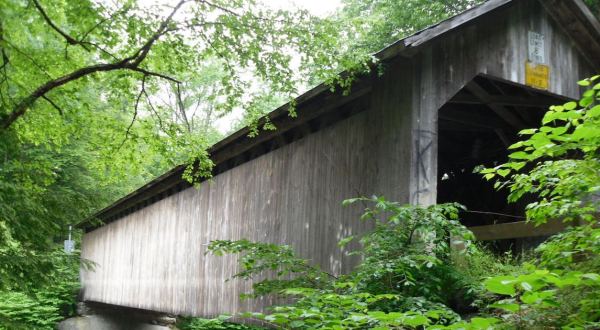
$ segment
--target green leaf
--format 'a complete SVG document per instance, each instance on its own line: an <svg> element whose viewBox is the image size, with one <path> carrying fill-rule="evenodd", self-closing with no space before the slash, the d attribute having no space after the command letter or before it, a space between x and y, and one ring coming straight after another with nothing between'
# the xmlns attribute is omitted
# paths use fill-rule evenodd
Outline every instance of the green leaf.
<svg viewBox="0 0 600 330"><path fill-rule="evenodd" d="M342 202L343 207L344 206L347 206L355 203L361 199L359 198L353 198L351 199L347 199Z"/></svg>
<svg viewBox="0 0 600 330"><path fill-rule="evenodd" d="M590 105L594 102L594 99L591 95L590 97L586 97L582 98L579 102L579 105L582 107L586 107Z"/></svg>
<svg viewBox="0 0 600 330"><path fill-rule="evenodd" d="M595 273L589 273L581 275L582 278L587 279L594 281L600 281L600 275Z"/></svg>
<svg viewBox="0 0 600 330"><path fill-rule="evenodd" d="M564 108L567 110L574 110L577 106L577 102L572 101L564 104Z"/></svg>
<svg viewBox="0 0 600 330"><path fill-rule="evenodd" d="M590 86L591 84L589 80L580 80L582 81L578 81L578 85L585 87Z"/></svg>
<svg viewBox="0 0 600 330"><path fill-rule="evenodd" d="M523 141L518 141L520 142L515 143L511 145L510 145L508 149L510 150L511 149L516 149L521 147L525 144L524 143Z"/></svg>
<svg viewBox="0 0 600 330"><path fill-rule="evenodd" d="M484 285L487 290L494 293L505 295L515 295L516 291L514 286L516 282L515 278L511 276L499 276L493 277L488 279L484 281Z"/></svg>
<svg viewBox="0 0 600 330"><path fill-rule="evenodd" d="M587 111L586 116L592 118L594 118L600 116L600 105L596 105Z"/></svg>
<svg viewBox="0 0 600 330"><path fill-rule="evenodd" d="M344 247L356 237L352 235L342 239L338 242L338 246L340 247Z"/></svg>
<svg viewBox="0 0 600 330"><path fill-rule="evenodd" d="M497 174L503 177L505 177L510 173L510 169L499 169L498 171L497 169Z"/></svg>
<svg viewBox="0 0 600 330"><path fill-rule="evenodd" d="M518 304L514 303L496 303L489 305L490 306L488 307L501 309L509 312L514 313L518 312L520 310L520 306Z"/></svg>
<svg viewBox="0 0 600 330"><path fill-rule="evenodd" d="M519 151L510 154L509 157L513 159L524 160L529 160L533 158L532 155L527 153L523 151Z"/></svg>
<svg viewBox="0 0 600 330"><path fill-rule="evenodd" d="M520 131L519 134L522 135L531 135L537 132L539 130L535 128L531 128L529 129L525 129Z"/></svg>
<svg viewBox="0 0 600 330"><path fill-rule="evenodd" d="M295 328L300 328L304 326L305 324L305 322L301 320L295 320L289 323L289 325L290 327Z"/></svg>
<svg viewBox="0 0 600 330"><path fill-rule="evenodd" d="M506 164L514 170L517 171L523 168L526 164L526 162L511 162Z"/></svg>
<svg viewBox="0 0 600 330"><path fill-rule="evenodd" d="M541 299L540 295L536 292L527 292L521 296L520 299L523 303L528 304L534 304L538 303Z"/></svg>

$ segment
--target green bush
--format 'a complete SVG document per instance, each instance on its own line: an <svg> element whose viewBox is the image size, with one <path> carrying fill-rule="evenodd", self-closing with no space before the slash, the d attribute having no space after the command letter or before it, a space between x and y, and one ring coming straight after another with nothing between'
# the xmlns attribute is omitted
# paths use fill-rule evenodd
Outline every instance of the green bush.
<svg viewBox="0 0 600 330"><path fill-rule="evenodd" d="M345 204L360 202L369 205L361 219L374 222L375 229L359 238L363 248L354 252L362 257L362 261L355 271L349 275L337 276L310 265L308 261L297 257L289 246L250 242L246 240L236 241L214 241L208 246L211 252L218 255L229 253L240 254L241 271L235 276L246 279L274 273L274 277L254 283L254 291L246 295L252 297L268 294L276 294L295 297L295 302L291 305L275 307L269 314L257 313L242 313L242 317L264 321L275 327L290 329L361 329L416 328L428 326L445 326L462 320L454 307L470 305L475 302L476 294L481 286L482 277L473 270L471 274L461 271L461 267L452 262L454 252L448 240L449 235L463 241L467 248L461 257L471 264L484 259L491 265L493 257L482 257L486 252L471 244L472 235L457 219L460 206L456 204L445 204L426 207L405 205L375 197L349 200ZM480 324L497 322L495 319L478 318ZM355 237L349 237L341 240L340 245L345 245Z"/></svg>
<svg viewBox="0 0 600 330"><path fill-rule="evenodd" d="M178 322L177 327L181 330L264 330L265 328L254 326L235 323L231 322L227 322L228 317L221 317L214 319L192 318L184 318Z"/></svg>
<svg viewBox="0 0 600 330"><path fill-rule="evenodd" d="M78 278L79 260L77 255L66 255L61 251L56 251L49 254L46 258L53 264L53 268L47 275L55 280L51 282L37 287L34 282L27 285L27 287L32 287L31 291L21 291L17 288L10 288L0 291L0 329L4 330L15 329L55 329L56 323L65 318L75 315L76 311L76 296L80 287Z"/></svg>
<svg viewBox="0 0 600 330"><path fill-rule="evenodd" d="M526 211L527 219L537 224L560 220L577 221L583 226L572 228L549 239L537 249L537 258L530 264L524 264L526 272L518 274L511 273L490 278L485 283L487 289L498 295L499 301L492 305L506 322L516 327L564 328L593 329L600 328L600 231L598 224L600 177L600 75L579 82L580 86L587 88L578 102L571 101L559 106L552 106L543 118L541 128L524 130L519 133L527 138L510 146L512 152L507 163L482 171L487 179L497 178L496 187L507 187L510 191L509 200L518 200L527 195L537 196L537 200L528 204Z"/></svg>

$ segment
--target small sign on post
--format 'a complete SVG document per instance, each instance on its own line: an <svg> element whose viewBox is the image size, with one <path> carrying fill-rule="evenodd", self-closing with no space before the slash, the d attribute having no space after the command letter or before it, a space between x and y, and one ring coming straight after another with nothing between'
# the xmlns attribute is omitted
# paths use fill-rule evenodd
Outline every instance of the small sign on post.
<svg viewBox="0 0 600 330"><path fill-rule="evenodd" d="M72 226L69 226L69 230L68 239L64 241L64 252L68 254L70 254L74 251L75 247L75 243L72 239Z"/></svg>
<svg viewBox="0 0 600 330"><path fill-rule="evenodd" d="M548 65L546 65L545 46L545 39L543 34L530 31L528 33L528 59L525 64L525 85L539 89L548 90L550 77L550 69Z"/></svg>
<svg viewBox="0 0 600 330"><path fill-rule="evenodd" d="M75 244L73 240L65 240L64 243L64 249L65 253L69 254L73 252L75 247Z"/></svg>

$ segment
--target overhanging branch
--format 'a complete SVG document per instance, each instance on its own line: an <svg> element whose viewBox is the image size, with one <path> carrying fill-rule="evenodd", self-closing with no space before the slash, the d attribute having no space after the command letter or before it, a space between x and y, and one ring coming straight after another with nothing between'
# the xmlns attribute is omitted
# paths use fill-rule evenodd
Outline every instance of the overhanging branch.
<svg viewBox="0 0 600 330"><path fill-rule="evenodd" d="M145 88L145 84L147 76L145 74L142 78L142 81L140 91L136 99L134 107L134 114L131 122L127 128L125 135L125 136L122 142L119 146L117 150L120 150L126 142L129 137L131 128L132 128L137 118L139 110L139 105L142 95L146 94Z"/></svg>
<svg viewBox="0 0 600 330"><path fill-rule="evenodd" d="M70 73L49 81L40 86L14 106L13 111L6 115L0 116L0 125L2 129L7 129L19 118L24 115L29 108L40 98L50 91L68 83L97 72L106 72L118 70L127 70L139 72L144 74L144 76L151 75L179 83L177 79L138 67L147 56L154 43L163 35L169 31L168 26L172 20L175 14L187 0L180 0L166 19L162 21L155 33L132 55L121 60L110 63L97 64L78 69ZM78 43L79 42L62 31L47 18L47 22L68 41L73 40ZM33 0L45 19L48 17L39 4L37 0Z"/></svg>
<svg viewBox="0 0 600 330"><path fill-rule="evenodd" d="M56 25L50 18L47 14L44 9L41 5L38 0L32 0L35 6L42 16L43 18L50 27L58 33L66 40L68 44L73 45L81 45L85 50L89 51L89 48L76 39L65 32Z"/></svg>
<svg viewBox="0 0 600 330"><path fill-rule="evenodd" d="M43 99L47 101L50 105L56 109L61 116L65 115L64 114L63 110L54 102L46 96L42 96Z"/></svg>

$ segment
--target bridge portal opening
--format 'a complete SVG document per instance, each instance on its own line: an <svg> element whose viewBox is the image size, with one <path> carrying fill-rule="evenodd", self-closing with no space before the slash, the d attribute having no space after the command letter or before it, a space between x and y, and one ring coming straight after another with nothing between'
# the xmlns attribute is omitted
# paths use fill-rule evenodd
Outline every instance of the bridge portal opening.
<svg viewBox="0 0 600 330"><path fill-rule="evenodd" d="M475 169L482 167L492 167L507 161L509 153L507 149L510 145L520 140L517 132L526 128L538 127L544 114L550 105L561 104L568 100L549 93L487 76L477 76L439 110L438 133L438 178L437 199L438 203L457 202L466 206L469 210L461 214L461 220L467 227L479 227L485 230L479 239L492 241L495 250L502 251L512 250L517 252L537 243L541 238L525 238L529 236L540 236L535 233L511 232L520 231L517 223L523 223L525 207L529 201L527 199L514 203L507 203L508 189L498 191L494 190L494 181L486 181ZM512 226L488 226L512 223Z"/></svg>

